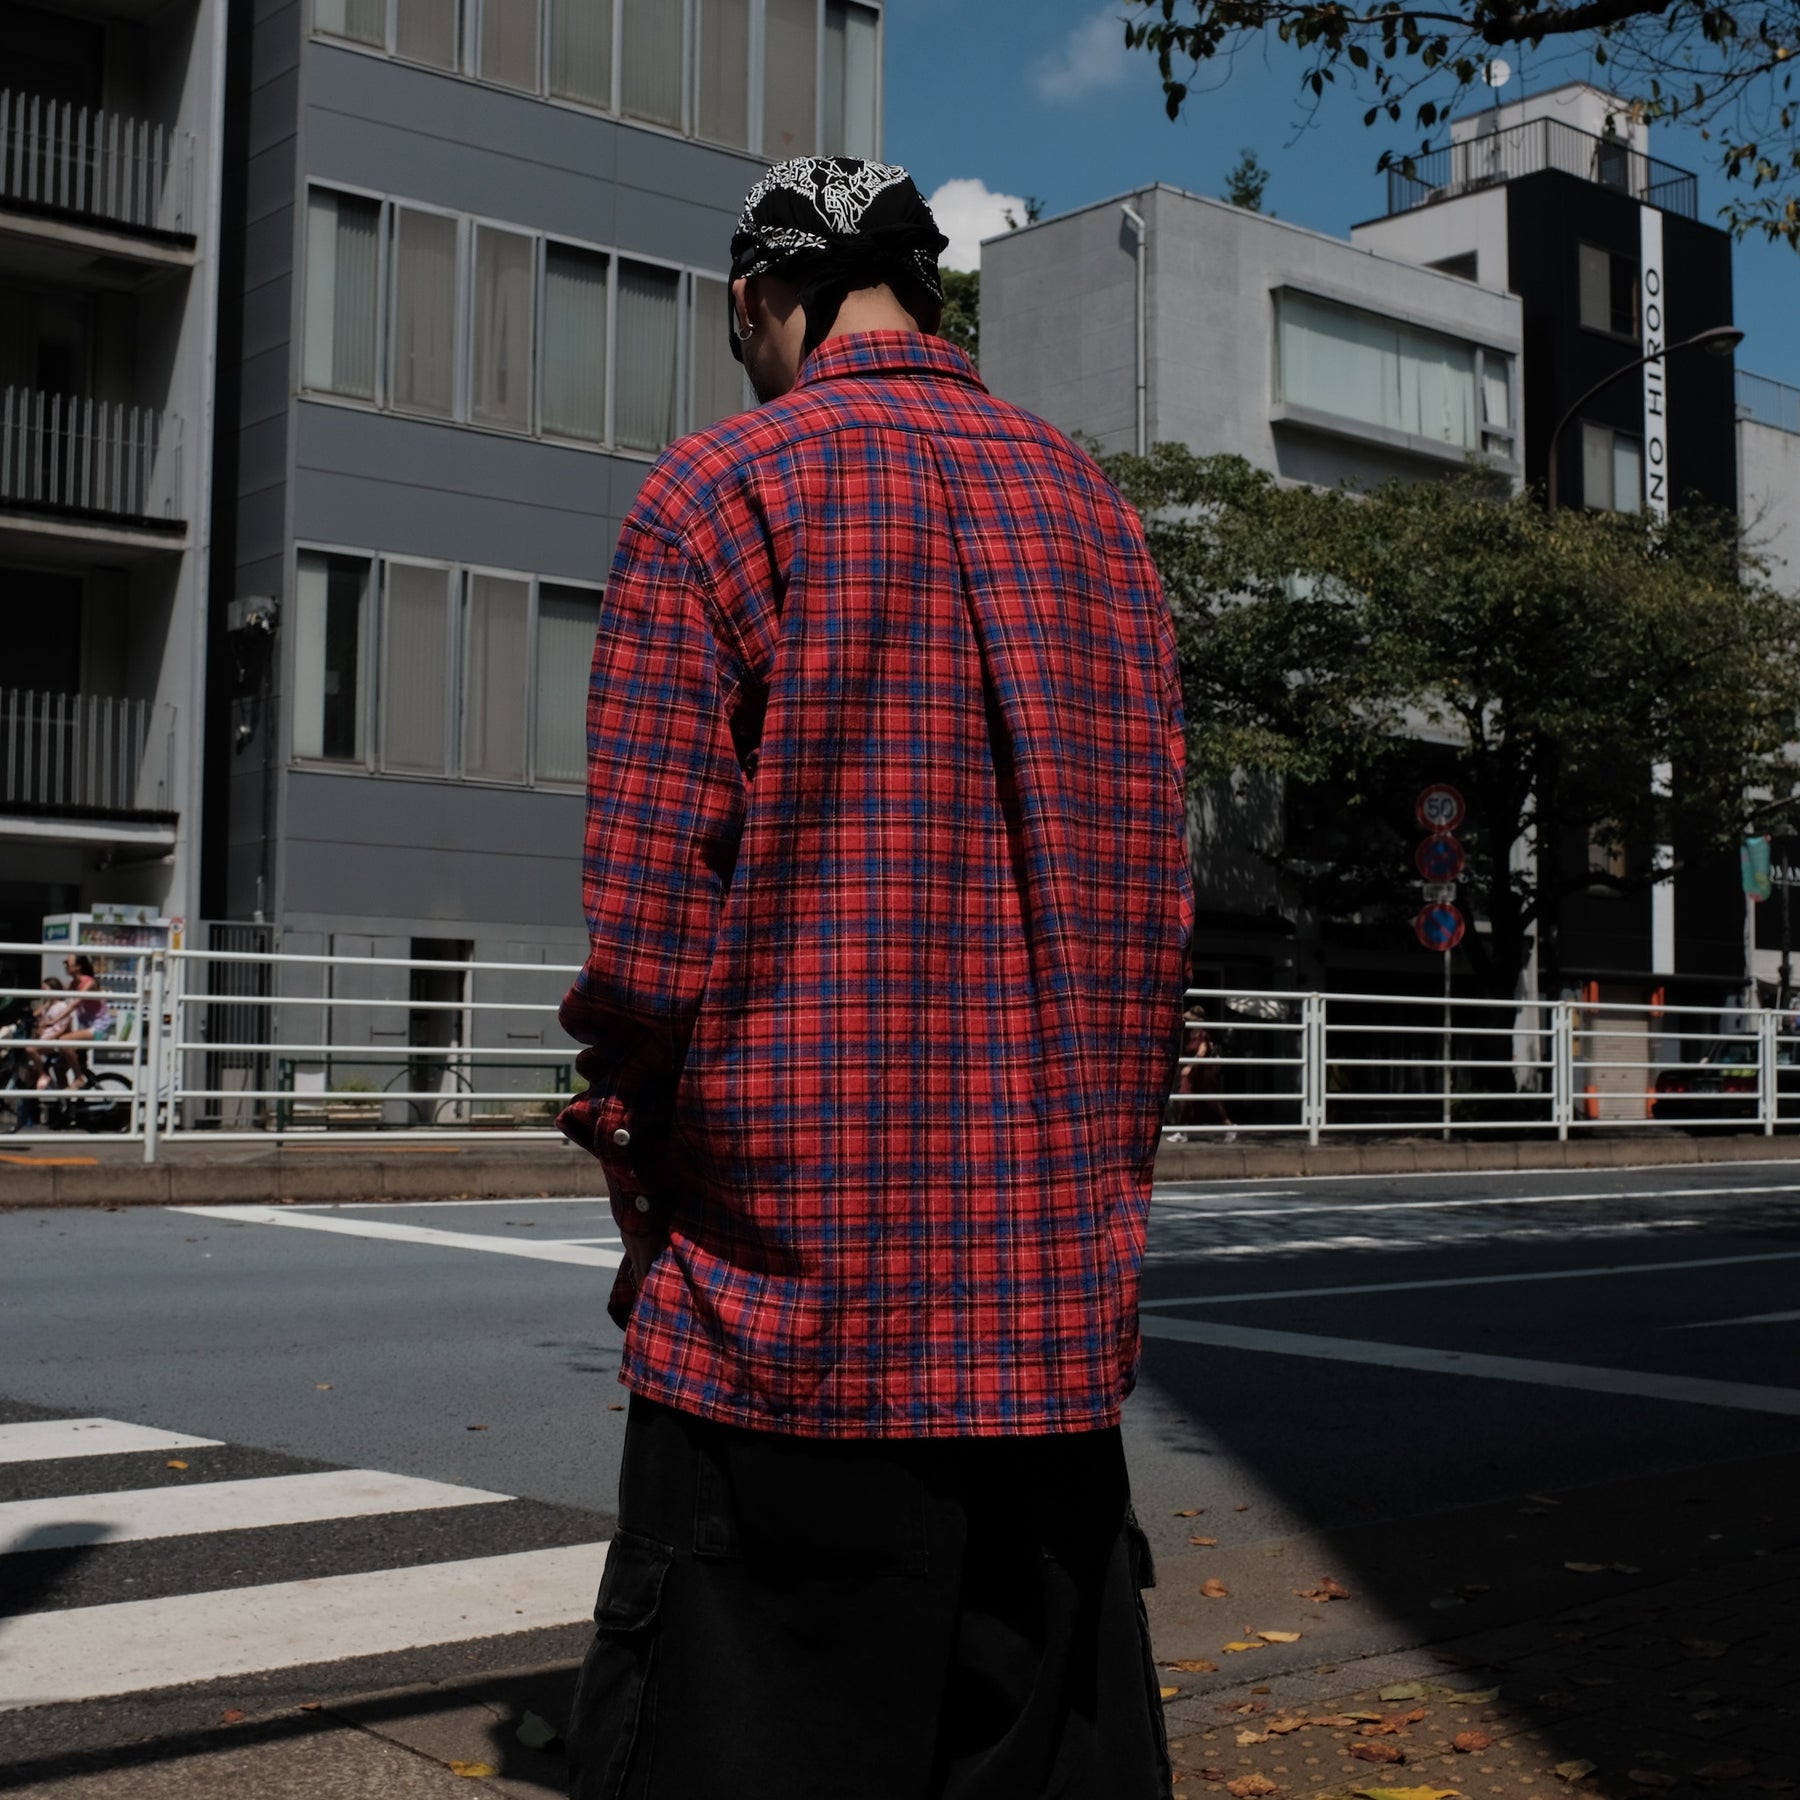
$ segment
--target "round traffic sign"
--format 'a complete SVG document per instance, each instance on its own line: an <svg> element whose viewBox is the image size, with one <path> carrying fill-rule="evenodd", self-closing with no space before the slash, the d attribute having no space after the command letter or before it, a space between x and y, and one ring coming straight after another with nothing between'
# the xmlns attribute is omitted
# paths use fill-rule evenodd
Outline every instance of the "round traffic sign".
<svg viewBox="0 0 1800 1800"><path fill-rule="evenodd" d="M1429 950L1443 952L1453 950L1464 937L1465 922L1459 909L1454 904L1440 903L1424 907L1415 919L1414 930L1419 943Z"/></svg>
<svg viewBox="0 0 1800 1800"><path fill-rule="evenodd" d="M1447 832L1436 832L1417 847L1415 863L1419 873L1426 881L1440 884L1454 881L1462 874L1466 864L1465 852L1459 841Z"/></svg>
<svg viewBox="0 0 1800 1800"><path fill-rule="evenodd" d="M1416 803L1416 816L1420 824L1433 832L1446 833L1453 831L1462 821L1466 812L1465 800L1456 788L1446 783L1434 783L1422 791Z"/></svg>

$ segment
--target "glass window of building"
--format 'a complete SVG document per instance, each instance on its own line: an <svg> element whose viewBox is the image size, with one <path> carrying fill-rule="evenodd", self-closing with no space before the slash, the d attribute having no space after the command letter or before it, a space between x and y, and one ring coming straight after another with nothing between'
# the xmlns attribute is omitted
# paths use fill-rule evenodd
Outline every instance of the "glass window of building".
<svg viewBox="0 0 1800 1800"><path fill-rule="evenodd" d="M606 433L607 298L608 259L605 255L555 243L546 244L541 388L543 430L548 434L600 441Z"/></svg>
<svg viewBox="0 0 1800 1800"><path fill-rule="evenodd" d="M535 93L540 91L540 21L538 0L482 0L480 23L478 70L481 79L500 85Z"/></svg>
<svg viewBox="0 0 1800 1800"><path fill-rule="evenodd" d="M1506 357L1384 317L1298 293L1284 292L1278 296L1278 381L1281 400L1359 423L1463 448L1481 448L1485 409L1500 402L1486 378L1489 371L1508 381ZM1480 400L1477 395L1477 367L1483 371Z"/></svg>
<svg viewBox="0 0 1800 1800"><path fill-rule="evenodd" d="M772 162L813 153L818 142L816 96L819 8L816 0L765 0L764 77L762 151Z"/></svg>
<svg viewBox="0 0 1800 1800"><path fill-rule="evenodd" d="M749 147L750 0L698 0L698 28L696 50L697 132L703 139L737 148Z"/></svg>
<svg viewBox="0 0 1800 1800"><path fill-rule="evenodd" d="M448 729L447 687L450 664L450 572L444 568L389 562L385 566L385 611L380 683L380 754L383 768L396 772L443 775L447 769Z"/></svg>
<svg viewBox="0 0 1800 1800"><path fill-rule="evenodd" d="M303 363L303 381L311 389L373 399L376 391L380 203L323 189L309 191Z"/></svg>
<svg viewBox="0 0 1800 1800"><path fill-rule="evenodd" d="M875 157L878 84L877 52L879 13L853 0L826 0L822 110L822 154L871 158Z"/></svg>
<svg viewBox="0 0 1800 1800"><path fill-rule="evenodd" d="M684 8L664 0L620 0L621 109L626 116L679 129L683 121L682 95L684 64Z"/></svg>
<svg viewBox="0 0 1800 1800"><path fill-rule="evenodd" d="M1643 466L1641 439L1585 420L1582 424L1583 502L1588 508L1628 513L1640 512L1643 504Z"/></svg>
<svg viewBox="0 0 1800 1800"><path fill-rule="evenodd" d="M727 282L697 275L692 279L691 360L693 375L693 400L690 423L697 429L746 409L744 370L731 354L728 335Z"/></svg>
<svg viewBox="0 0 1800 1800"><path fill-rule="evenodd" d="M1583 327L1622 337L1638 337L1638 261L1589 244L1578 245L1579 319Z"/></svg>
<svg viewBox="0 0 1800 1800"><path fill-rule="evenodd" d="M540 587L537 626L533 768L539 783L580 786L586 775L586 711L589 677L595 649L599 595L590 590L543 583Z"/></svg>
<svg viewBox="0 0 1800 1800"><path fill-rule="evenodd" d="M387 42L387 0L314 0L314 24L317 32L384 49Z"/></svg>
<svg viewBox="0 0 1800 1800"><path fill-rule="evenodd" d="M455 409L458 221L453 217L398 206L394 210L390 328L391 352L390 390L394 406L436 417L451 418Z"/></svg>
<svg viewBox="0 0 1800 1800"><path fill-rule="evenodd" d="M618 274L615 361L615 440L622 447L653 451L662 449L676 435L679 351L679 277L677 272L621 261Z"/></svg>
<svg viewBox="0 0 1800 1800"><path fill-rule="evenodd" d="M534 344L533 239L523 235L483 226L476 229L474 268L474 321L471 417L477 422L518 430L530 430Z"/></svg>
<svg viewBox="0 0 1800 1800"><path fill-rule="evenodd" d="M394 49L397 56L441 69L454 70L459 66L460 11L458 0L394 0Z"/></svg>
<svg viewBox="0 0 1800 1800"><path fill-rule="evenodd" d="M522 783L526 774L526 709L529 643L530 582L522 578L471 572L468 578L465 604L462 748L463 773L469 777Z"/></svg>
<svg viewBox="0 0 1800 1800"><path fill-rule="evenodd" d="M370 569L367 559L309 553L298 558L295 593L293 704L293 755L302 758L362 764L365 760L366 702L366 630Z"/></svg>
<svg viewBox="0 0 1800 1800"><path fill-rule="evenodd" d="M549 0L549 93L597 108L612 108L613 0Z"/></svg>

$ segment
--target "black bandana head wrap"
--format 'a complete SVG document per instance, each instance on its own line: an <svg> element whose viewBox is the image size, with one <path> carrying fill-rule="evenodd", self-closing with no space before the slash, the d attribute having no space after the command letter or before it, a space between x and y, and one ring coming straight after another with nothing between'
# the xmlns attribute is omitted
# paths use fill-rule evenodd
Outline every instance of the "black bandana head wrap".
<svg viewBox="0 0 1800 1800"><path fill-rule="evenodd" d="M841 158L796 158L775 165L751 191L731 244L731 279L778 272L799 283L808 321L807 348L815 347L830 327L845 291L892 272L919 284L934 300L944 299L936 260L948 244L918 188L903 168L878 162ZM733 329L732 352L741 362L743 354Z"/></svg>

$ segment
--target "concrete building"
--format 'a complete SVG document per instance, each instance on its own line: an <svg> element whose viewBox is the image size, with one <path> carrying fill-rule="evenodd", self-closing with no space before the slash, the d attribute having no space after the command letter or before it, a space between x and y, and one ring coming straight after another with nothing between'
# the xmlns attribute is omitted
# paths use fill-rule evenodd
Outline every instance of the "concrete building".
<svg viewBox="0 0 1800 1800"><path fill-rule="evenodd" d="M0 940L37 940L44 916L114 904L191 920L200 910L206 581L212 534L216 314L224 109L225 0L93 0L56 6L0 3L0 594L7 646L0 660ZM14 980L35 980L34 961L4 965Z"/></svg>

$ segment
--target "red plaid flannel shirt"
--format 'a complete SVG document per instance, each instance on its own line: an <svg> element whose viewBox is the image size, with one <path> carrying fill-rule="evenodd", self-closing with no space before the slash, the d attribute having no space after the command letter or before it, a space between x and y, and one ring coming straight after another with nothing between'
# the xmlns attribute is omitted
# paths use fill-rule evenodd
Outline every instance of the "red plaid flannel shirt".
<svg viewBox="0 0 1800 1800"><path fill-rule="evenodd" d="M641 1289L622 1268L612 1310L627 1326L622 1378L636 1393L721 1421L820 1437L1070 1432L1112 1425L1136 1372L1138 1279L1160 1116L1171 1073L1191 903L1184 847L1181 715L1170 618L1135 515L1083 453L1045 423L990 396L960 352L920 333L882 332L831 339L811 356L790 396L678 442L654 467L624 528L601 613L590 695L585 894L592 951L562 1010L589 1087L563 1114L563 1129L601 1158L621 1232L667 1240Z"/></svg>

